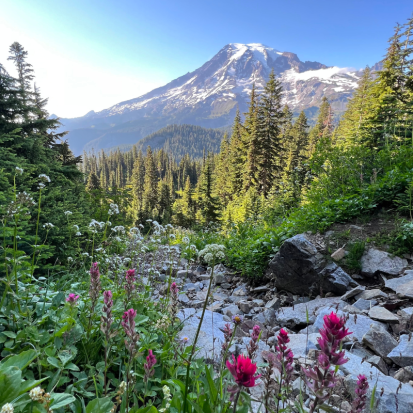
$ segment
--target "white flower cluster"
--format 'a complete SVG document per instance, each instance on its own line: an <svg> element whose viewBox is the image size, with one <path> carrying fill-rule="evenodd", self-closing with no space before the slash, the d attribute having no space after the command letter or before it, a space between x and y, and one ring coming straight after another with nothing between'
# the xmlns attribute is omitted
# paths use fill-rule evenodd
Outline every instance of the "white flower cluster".
<svg viewBox="0 0 413 413"><path fill-rule="evenodd" d="M168 386L164 385L162 389L164 394L164 399L166 402L165 407L159 409L159 412L164 413L170 407L170 403L172 399L170 390Z"/></svg>
<svg viewBox="0 0 413 413"><path fill-rule="evenodd" d="M30 391L29 395L32 401L38 401L42 399L43 397L44 390L39 386L34 388Z"/></svg>
<svg viewBox="0 0 413 413"><path fill-rule="evenodd" d="M90 227L93 231L91 232L95 232L99 229L103 229L105 227L105 223L103 222L99 222L94 219L93 218L89 225L89 229Z"/></svg>
<svg viewBox="0 0 413 413"><path fill-rule="evenodd" d="M117 204L111 203L109 207L108 215L112 215L119 214L119 208Z"/></svg>
<svg viewBox="0 0 413 413"><path fill-rule="evenodd" d="M1 413L12 413L14 412L14 408L12 404L11 403L7 403L5 404L4 404L0 412Z"/></svg>
<svg viewBox="0 0 413 413"><path fill-rule="evenodd" d="M163 317L156 322L155 327L158 329L165 329L169 326L170 322L169 317L166 315L163 316Z"/></svg>
<svg viewBox="0 0 413 413"><path fill-rule="evenodd" d="M79 231L79 226L75 224L74 226L73 224L73 228L75 231Z"/></svg>
<svg viewBox="0 0 413 413"><path fill-rule="evenodd" d="M112 231L122 234L126 233L125 232L125 230L124 226L114 226L116 227L112 228Z"/></svg>
<svg viewBox="0 0 413 413"><path fill-rule="evenodd" d="M182 238L182 242L185 244L189 244L190 243L190 239L186 236Z"/></svg>
<svg viewBox="0 0 413 413"><path fill-rule="evenodd" d="M212 263L216 261L217 260L219 261L224 259L225 258L225 254L224 252L225 248L223 245L217 244L207 244L204 249L199 252L199 257L204 259L207 263Z"/></svg>
<svg viewBox="0 0 413 413"><path fill-rule="evenodd" d="M63 213L67 216L69 216L73 214L71 211L66 211Z"/></svg>
<svg viewBox="0 0 413 413"><path fill-rule="evenodd" d="M194 252L198 252L197 247L196 246L192 244L191 246L190 244L190 249Z"/></svg>
<svg viewBox="0 0 413 413"><path fill-rule="evenodd" d="M51 181L50 177L44 174L40 174L39 177L41 179L45 181L46 182L50 183Z"/></svg>
<svg viewBox="0 0 413 413"><path fill-rule="evenodd" d="M23 173L23 169L19 167L16 166L15 170L16 168L16 174L18 174L22 175Z"/></svg>
<svg viewBox="0 0 413 413"><path fill-rule="evenodd" d="M53 227L54 229L54 225L51 223L47 223L43 225L43 229L44 228L48 230L52 229Z"/></svg>

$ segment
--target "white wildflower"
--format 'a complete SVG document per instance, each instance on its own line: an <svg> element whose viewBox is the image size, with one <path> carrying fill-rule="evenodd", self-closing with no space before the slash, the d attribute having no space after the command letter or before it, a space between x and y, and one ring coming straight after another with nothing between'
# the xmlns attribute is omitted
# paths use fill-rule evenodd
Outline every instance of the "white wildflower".
<svg viewBox="0 0 413 413"><path fill-rule="evenodd" d="M12 413L14 412L14 408L12 404L11 403L7 403L5 404L4 404L0 412L1 413Z"/></svg>
<svg viewBox="0 0 413 413"><path fill-rule="evenodd" d="M84 253L83 253L80 255L87 257L90 255L86 252Z"/></svg>
<svg viewBox="0 0 413 413"><path fill-rule="evenodd" d="M42 189L46 187L45 186L43 183L39 183L38 185L38 189Z"/></svg>
<svg viewBox="0 0 413 413"><path fill-rule="evenodd" d="M76 231L78 231L79 230L79 226L77 225L73 225L73 229Z"/></svg>
<svg viewBox="0 0 413 413"><path fill-rule="evenodd" d="M119 242L123 241L122 240L118 235L116 238L115 236L115 240Z"/></svg>
<svg viewBox="0 0 413 413"><path fill-rule="evenodd" d="M72 257L68 257L67 261L68 259L68 262L72 262L73 260L73 258Z"/></svg>
<svg viewBox="0 0 413 413"><path fill-rule="evenodd" d="M193 245L190 245L190 249L195 252L197 252L198 251L195 245L191 244Z"/></svg>
<svg viewBox="0 0 413 413"><path fill-rule="evenodd" d="M71 211L66 211L63 213L67 216L69 216L73 214Z"/></svg>
<svg viewBox="0 0 413 413"><path fill-rule="evenodd" d="M119 208L117 204L111 203L109 207L109 209L108 214L111 215L119 214Z"/></svg>
<svg viewBox="0 0 413 413"><path fill-rule="evenodd" d="M38 401L42 399L43 397L44 390L39 386L34 388L29 392L29 394L30 398L34 401Z"/></svg>
<svg viewBox="0 0 413 413"><path fill-rule="evenodd" d="M43 225L43 229L44 228L48 230L52 229L53 227L54 229L54 225L51 223L47 223Z"/></svg>
<svg viewBox="0 0 413 413"><path fill-rule="evenodd" d="M77 231L79 232L76 232L75 236L81 236L82 235L81 232Z"/></svg>
<svg viewBox="0 0 413 413"><path fill-rule="evenodd" d="M126 391L127 385L125 381L122 381L119 386L119 390L121 395Z"/></svg>
<svg viewBox="0 0 413 413"><path fill-rule="evenodd" d="M182 238L182 242L185 244L189 244L190 242L189 238L185 236L185 237Z"/></svg>
<svg viewBox="0 0 413 413"><path fill-rule="evenodd" d="M16 168L16 174L18 174L22 175L23 173L23 169L19 167L16 166L15 170Z"/></svg>
<svg viewBox="0 0 413 413"><path fill-rule="evenodd" d="M51 182L50 177L44 174L40 174L39 177L40 179L44 180L44 181L49 183Z"/></svg>
<svg viewBox="0 0 413 413"><path fill-rule="evenodd" d="M175 239L177 237L173 234L171 234L168 236L172 239Z"/></svg>

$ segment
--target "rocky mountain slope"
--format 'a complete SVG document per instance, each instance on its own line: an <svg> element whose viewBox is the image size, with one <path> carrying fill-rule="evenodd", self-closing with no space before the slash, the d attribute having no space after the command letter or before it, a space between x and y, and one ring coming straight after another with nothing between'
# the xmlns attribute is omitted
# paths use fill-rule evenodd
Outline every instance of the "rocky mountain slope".
<svg viewBox="0 0 413 413"><path fill-rule="evenodd" d="M328 96L337 114L342 112L356 85L361 73L344 68L330 67L318 62L301 61L296 54L277 50L260 44L245 44L231 43L222 48L215 56L199 68L176 79L166 85L137 98L122 102L99 112L92 111L82 117L71 119L62 119L63 129L70 131L68 138L75 153L79 154L87 143L96 150L124 144L132 144L157 130L170 124L191 124L211 128L225 127L232 123L237 106L242 113L246 110L250 92L254 82L259 92L263 88L270 72L274 70L281 80L285 91L284 100L296 112L306 109L311 118L316 111L323 96Z"/></svg>

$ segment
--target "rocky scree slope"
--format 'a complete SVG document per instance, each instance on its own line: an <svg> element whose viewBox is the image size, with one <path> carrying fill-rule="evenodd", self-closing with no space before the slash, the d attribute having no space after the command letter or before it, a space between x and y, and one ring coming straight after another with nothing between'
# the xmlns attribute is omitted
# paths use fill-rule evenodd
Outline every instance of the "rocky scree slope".
<svg viewBox="0 0 413 413"><path fill-rule="evenodd" d="M347 100L352 94L360 77L360 72L346 68L330 67L318 62L301 61L295 53L284 52L259 44L246 44L232 43L227 45L201 67L176 79L165 85L137 98L122 102L99 112L92 111L82 117L70 119L60 119L63 125L62 130L70 130L68 137L71 147L76 154L80 154L87 142L97 150L125 144L133 144L147 135L170 124L191 124L211 128L225 127L232 124L237 106L243 113L246 109L253 83L259 93L263 88L272 69L280 77L284 90L284 102L288 104L293 111L307 110L310 117L314 115L323 97L327 95L336 113L344 111Z"/></svg>
<svg viewBox="0 0 413 413"><path fill-rule="evenodd" d="M218 359L224 338L223 329L226 322L230 322L233 315L243 315L243 322L239 327L231 351L245 351L253 326L258 325L263 329L256 362L266 362L269 353L275 351L276 333L283 327L289 332L291 341L288 345L294 353L295 365L295 378L290 402L303 391L307 407L310 401L309 392L301 379L299 365L312 365L317 357L319 330L323 324L323 317L333 311L347 318L346 326L353 333L345 339L344 348L349 361L340 367L341 382L335 390L336 396L332 398L332 412L349 412L351 397L354 393L357 375L365 373L369 382L369 398L376 385L375 411L379 413L407 413L413 411L413 255L406 258L396 257L375 248L368 249L362 257L360 274L348 275L339 265L347 251L340 249L331 254L327 254L326 241L322 236L307 233L294 236L286 241L269 264L266 276L267 284L255 287L245 283L242 278L221 264L215 267L212 292L198 343L200 348L199 355L211 361ZM193 266L186 269L186 263L182 260L180 266L174 267L174 273L182 291L179 297L181 308L179 315L183 323L182 335L192 340L195 335L210 279L211 268ZM254 398L260 400L264 392L263 382L251 390ZM168 268L159 268L161 281L167 279ZM255 403L254 412L259 412L260 404Z"/></svg>

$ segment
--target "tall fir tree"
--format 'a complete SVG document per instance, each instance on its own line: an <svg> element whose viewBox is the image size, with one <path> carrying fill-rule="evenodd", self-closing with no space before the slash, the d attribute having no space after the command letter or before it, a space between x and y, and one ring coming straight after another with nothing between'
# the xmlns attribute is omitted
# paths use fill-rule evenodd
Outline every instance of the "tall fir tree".
<svg viewBox="0 0 413 413"><path fill-rule="evenodd" d="M145 160L145 173L144 180L143 203L143 208L147 216L155 216L156 214L155 210L157 206L158 196L158 175L155 164L152 151L150 145L147 149Z"/></svg>
<svg viewBox="0 0 413 413"><path fill-rule="evenodd" d="M281 167L282 149L282 126L284 122L284 114L282 108L282 86L279 80L275 76L274 71L272 71L260 97L259 109L257 115L258 144L257 175L257 189L260 194L267 196L277 175L280 171Z"/></svg>

